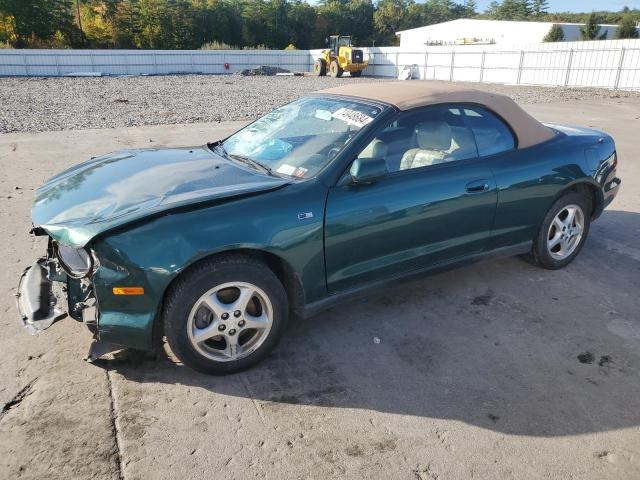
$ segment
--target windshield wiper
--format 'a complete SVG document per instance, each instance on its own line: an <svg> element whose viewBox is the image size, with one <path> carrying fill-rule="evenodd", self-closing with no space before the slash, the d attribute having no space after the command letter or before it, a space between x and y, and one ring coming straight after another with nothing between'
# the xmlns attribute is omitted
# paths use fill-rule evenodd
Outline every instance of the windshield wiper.
<svg viewBox="0 0 640 480"><path fill-rule="evenodd" d="M273 173L271 168L261 163L246 156L239 154L229 154L224 147L222 140L214 143L210 144L210 148L218 149L225 157L245 164L255 169L260 170L266 173L271 176L278 176Z"/></svg>
<svg viewBox="0 0 640 480"><path fill-rule="evenodd" d="M277 176L273 173L271 168L261 163L246 156L237 154L230 154L225 151L227 157L245 164L250 166L255 169L261 170L271 176ZM222 147L223 151L225 149Z"/></svg>

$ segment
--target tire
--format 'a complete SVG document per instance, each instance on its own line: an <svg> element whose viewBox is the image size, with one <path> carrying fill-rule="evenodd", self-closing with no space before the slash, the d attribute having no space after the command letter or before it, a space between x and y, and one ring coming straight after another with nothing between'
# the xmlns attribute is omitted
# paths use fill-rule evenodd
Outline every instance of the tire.
<svg viewBox="0 0 640 480"><path fill-rule="evenodd" d="M356 71L350 72L350 76L353 77L361 77L362 73L362 70L358 70L360 71Z"/></svg>
<svg viewBox="0 0 640 480"><path fill-rule="evenodd" d="M562 196L552 206L544 218L539 232L534 241L531 252L528 256L529 260L541 267L553 270L564 267L573 261L582 248L588 235L592 210L591 199L582 194L572 192ZM573 210L573 221L570 222L569 216ZM581 223L581 230L577 229ZM567 230L562 231L561 227Z"/></svg>
<svg viewBox="0 0 640 480"><path fill-rule="evenodd" d="M318 76L324 76L326 75L327 67L326 61L323 59L316 59L315 63L314 61L313 73Z"/></svg>
<svg viewBox="0 0 640 480"><path fill-rule="evenodd" d="M342 68L338 64L337 60L333 60L330 64L329 72L330 76L335 78L339 78L342 76L343 72Z"/></svg>
<svg viewBox="0 0 640 480"><path fill-rule="evenodd" d="M264 264L250 257L231 255L206 260L187 270L168 292L165 300L162 318L167 342L173 354L186 365L202 373L220 375L234 373L248 368L266 357L275 346L284 332L288 319L288 307L287 296L283 286L273 272Z"/></svg>

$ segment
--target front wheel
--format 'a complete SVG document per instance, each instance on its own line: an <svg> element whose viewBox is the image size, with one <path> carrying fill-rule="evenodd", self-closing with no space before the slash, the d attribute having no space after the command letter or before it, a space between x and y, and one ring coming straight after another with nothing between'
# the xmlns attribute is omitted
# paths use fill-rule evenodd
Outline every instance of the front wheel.
<svg viewBox="0 0 640 480"><path fill-rule="evenodd" d="M341 77L343 73L343 69L340 66L337 60L333 60L330 64L329 72L331 77L337 78Z"/></svg>
<svg viewBox="0 0 640 480"><path fill-rule="evenodd" d="M326 61L323 59L316 59L314 63L313 69L313 73L318 76L325 76L326 74L326 66L327 68Z"/></svg>
<svg viewBox="0 0 640 480"><path fill-rule="evenodd" d="M286 293L279 280L267 266L251 258L242 256L230 256L205 261L185 273L168 292L163 315L165 335L171 351L186 365L200 372L211 374L227 374L246 369L265 357L275 346L286 326L288 313Z"/></svg>
<svg viewBox="0 0 640 480"><path fill-rule="evenodd" d="M534 242L530 257L538 265L548 269L559 269L569 264L578 254L583 246L588 234L590 225L591 203L590 199L579 193L568 193L556 201L545 217L537 237Z"/></svg>

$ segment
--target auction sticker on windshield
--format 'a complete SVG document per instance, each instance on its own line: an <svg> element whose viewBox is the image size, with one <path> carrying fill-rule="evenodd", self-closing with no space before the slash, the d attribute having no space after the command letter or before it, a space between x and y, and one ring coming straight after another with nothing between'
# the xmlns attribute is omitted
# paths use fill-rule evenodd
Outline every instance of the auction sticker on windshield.
<svg viewBox="0 0 640 480"><path fill-rule="evenodd" d="M333 117L355 126L361 128L373 121L373 117L371 117L359 111L346 108L342 107L336 111L332 114Z"/></svg>

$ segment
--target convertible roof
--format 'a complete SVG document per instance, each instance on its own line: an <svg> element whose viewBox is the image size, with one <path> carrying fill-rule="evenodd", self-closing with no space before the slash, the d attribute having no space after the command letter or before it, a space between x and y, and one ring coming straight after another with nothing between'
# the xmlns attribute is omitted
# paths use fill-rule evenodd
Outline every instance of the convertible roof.
<svg viewBox="0 0 640 480"><path fill-rule="evenodd" d="M407 110L418 107L446 103L472 103L485 106L501 117L510 125L518 140L518 148L524 148L541 143L554 137L554 133L527 113L510 98L504 95L478 90L465 86L453 84L448 82L430 81L393 81L395 82L353 83L316 92L323 94L348 96L380 101L396 106L399 110Z"/></svg>

